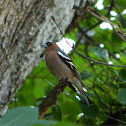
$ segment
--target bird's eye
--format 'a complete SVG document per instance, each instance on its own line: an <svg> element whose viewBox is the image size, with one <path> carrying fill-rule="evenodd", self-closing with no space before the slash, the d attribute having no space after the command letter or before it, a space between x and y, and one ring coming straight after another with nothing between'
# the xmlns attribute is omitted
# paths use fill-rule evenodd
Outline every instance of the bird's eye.
<svg viewBox="0 0 126 126"><path fill-rule="evenodd" d="M51 46L52 44L53 43L49 43L48 46Z"/></svg>
<svg viewBox="0 0 126 126"><path fill-rule="evenodd" d="M52 45L52 43L48 42L46 43L48 47Z"/></svg>

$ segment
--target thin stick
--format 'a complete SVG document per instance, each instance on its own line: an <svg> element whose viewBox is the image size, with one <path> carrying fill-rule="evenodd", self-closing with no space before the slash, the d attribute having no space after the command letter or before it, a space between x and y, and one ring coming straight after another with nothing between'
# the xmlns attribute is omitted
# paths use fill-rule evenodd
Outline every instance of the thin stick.
<svg viewBox="0 0 126 126"><path fill-rule="evenodd" d="M60 31L60 32L63 36L69 46L72 48L68 41L67 40L65 36L60 28L55 20L54 16L51 16L52 19L55 23Z"/></svg>
<svg viewBox="0 0 126 126"><path fill-rule="evenodd" d="M75 50L74 45L72 48L71 46L67 40L64 34L63 33L55 20L54 16L51 16L52 19L55 23L63 36L67 43L73 50L74 51L80 56L84 58L94 62L94 63L106 65L110 66L121 67L126 67L126 65L115 65L102 62L96 61L92 59L81 54L77 51Z"/></svg>
<svg viewBox="0 0 126 126"><path fill-rule="evenodd" d="M105 114L104 115L111 119L115 120L122 123L126 124L126 122L112 117Z"/></svg>
<svg viewBox="0 0 126 126"><path fill-rule="evenodd" d="M119 34L115 27L118 27L118 25L116 25L113 23L107 18L99 13L98 14L92 11L95 9L91 7L88 8L89 13L98 19L105 22L109 23L112 27L114 31L120 38L126 42L126 38L121 34Z"/></svg>
<svg viewBox="0 0 126 126"><path fill-rule="evenodd" d="M56 85L50 93L42 102L39 106L39 115L38 119L41 119L50 108L54 105L55 105L59 95L63 92L66 86L68 86L69 82L67 80L69 79L65 78L67 79L61 79L58 84L59 85Z"/></svg>

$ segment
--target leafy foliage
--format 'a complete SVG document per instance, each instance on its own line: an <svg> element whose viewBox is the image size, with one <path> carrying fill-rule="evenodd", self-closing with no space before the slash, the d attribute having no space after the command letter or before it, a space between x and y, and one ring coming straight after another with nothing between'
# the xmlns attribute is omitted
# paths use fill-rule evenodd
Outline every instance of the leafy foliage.
<svg viewBox="0 0 126 126"><path fill-rule="evenodd" d="M13 109L11 109L7 112L6 116L1 119L0 120L0 125L3 126L11 126L11 125L15 126L19 125L17 126L30 126L34 124L34 126L37 124L38 126L38 124L45 125L56 124L56 121L49 121L51 122L44 120L38 120L37 117L37 108L31 107L17 107Z"/></svg>
<svg viewBox="0 0 126 126"><path fill-rule="evenodd" d="M126 115L125 117L126 109L126 69L123 67L116 67L108 66L101 64L97 64L93 62L78 56L77 53L70 53L71 58L77 67L81 74L84 83L85 83L88 95L93 102L92 106L88 107L83 103L77 94L67 87L61 95L58 100L57 105L52 107L40 122L39 125L37 120L36 121L38 111L37 113L36 108L32 109L26 106L38 106L43 99L53 88L58 82L58 81L48 70L44 61L41 62L31 73L26 79L24 84L10 105L10 108L15 108L9 110L6 116L2 119L0 119L1 125L12 125L19 124L25 126L24 122L28 122L30 126L50 125L63 125L67 126L72 125L97 125L108 124L112 121L113 125L123 125L125 124L117 120L126 121ZM101 24L103 22L90 14L88 12L85 18L82 17L77 23L77 25L74 24L73 30L67 33L66 37L70 38L76 41L76 50L82 54L93 59L97 61L108 63L110 61L116 65L126 65L126 42L119 37L114 31L107 28L102 29ZM117 25L119 20L124 33L126 29L126 14L121 14L123 13L126 2L118 0L114 2L113 6L109 0L104 0L104 9L101 10L95 9L100 13L105 16L109 19L114 18L111 22ZM112 16L109 11L110 8L117 13L117 16ZM115 118L115 117L119 120L109 119L109 116ZM105 44L101 49L100 44ZM92 31L95 34L91 35ZM121 30L117 28L116 30Z"/></svg>

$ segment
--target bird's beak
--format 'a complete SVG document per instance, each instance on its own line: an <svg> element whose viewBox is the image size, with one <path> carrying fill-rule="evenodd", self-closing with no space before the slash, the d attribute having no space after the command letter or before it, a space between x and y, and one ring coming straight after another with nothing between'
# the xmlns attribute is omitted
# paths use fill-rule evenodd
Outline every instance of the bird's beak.
<svg viewBox="0 0 126 126"><path fill-rule="evenodd" d="M44 47L48 47L47 44L43 44L40 46Z"/></svg>

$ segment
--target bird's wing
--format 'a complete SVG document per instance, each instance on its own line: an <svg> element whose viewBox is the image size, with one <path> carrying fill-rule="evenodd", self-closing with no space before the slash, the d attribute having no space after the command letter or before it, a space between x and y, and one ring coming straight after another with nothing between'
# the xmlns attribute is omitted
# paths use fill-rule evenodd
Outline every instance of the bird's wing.
<svg viewBox="0 0 126 126"><path fill-rule="evenodd" d="M80 74L77 69L73 62L72 61L64 52L60 50L60 51L57 52L58 55L61 60L71 69L76 77L80 80L81 84L85 87L82 81Z"/></svg>
<svg viewBox="0 0 126 126"><path fill-rule="evenodd" d="M75 93L76 91L75 87L71 84L71 83L70 81L68 85Z"/></svg>

